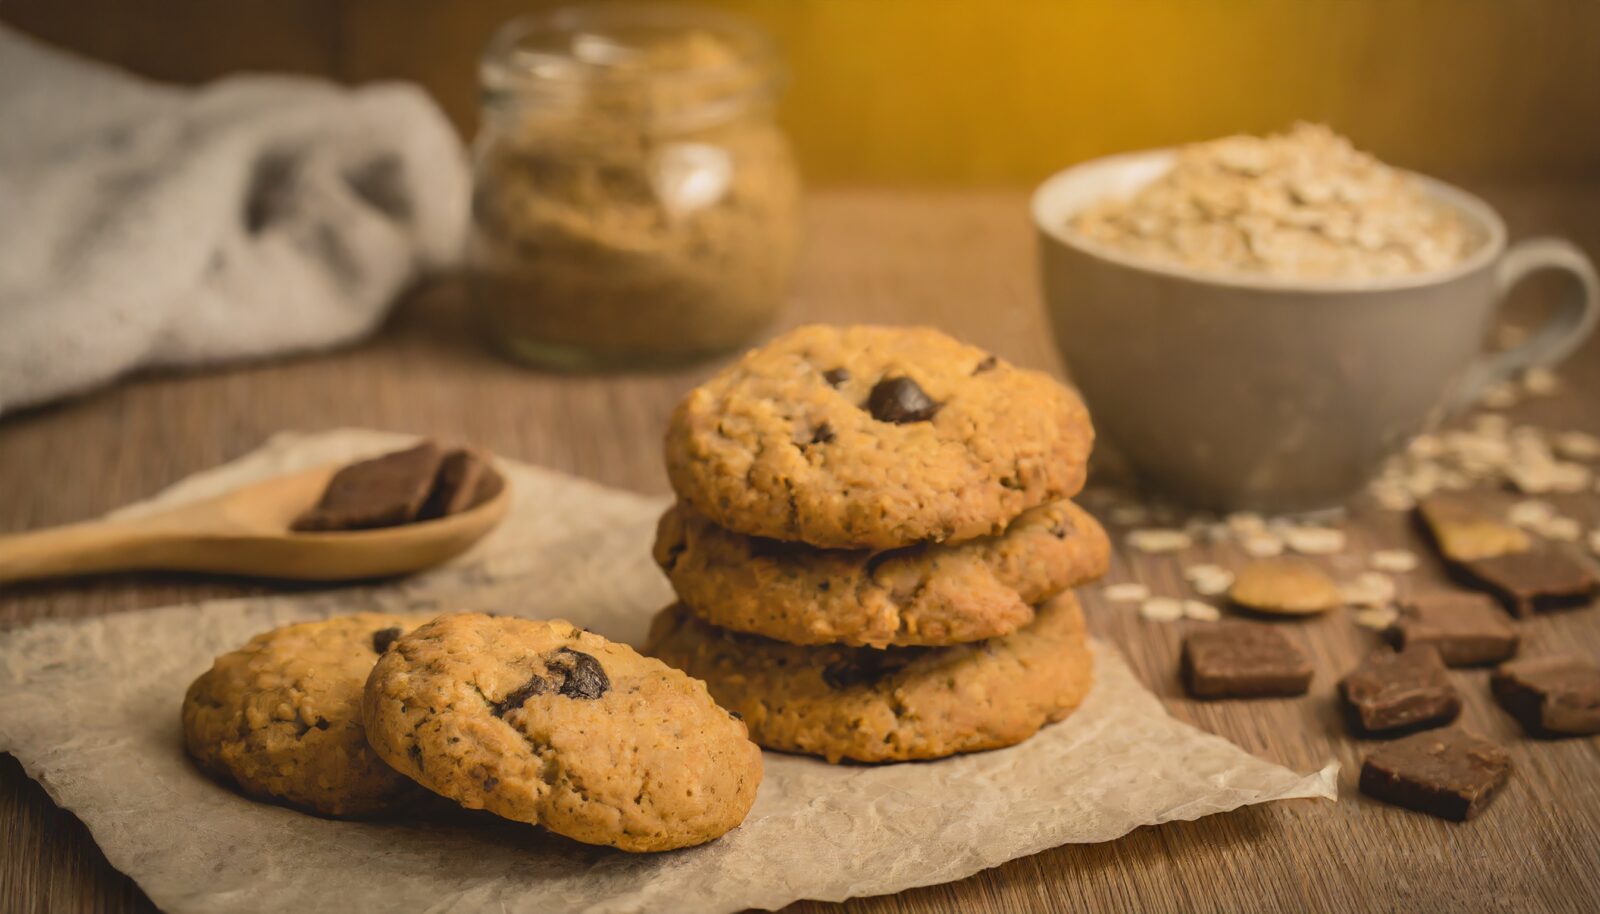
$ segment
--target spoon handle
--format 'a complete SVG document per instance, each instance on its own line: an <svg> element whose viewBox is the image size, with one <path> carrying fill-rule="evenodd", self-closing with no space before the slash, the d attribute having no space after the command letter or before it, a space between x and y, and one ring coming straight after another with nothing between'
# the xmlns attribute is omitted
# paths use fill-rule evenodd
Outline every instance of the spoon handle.
<svg viewBox="0 0 1600 914"><path fill-rule="evenodd" d="M0 582L125 570L137 570L171 566L181 549L181 541L171 530L146 522L87 522L0 537Z"/></svg>

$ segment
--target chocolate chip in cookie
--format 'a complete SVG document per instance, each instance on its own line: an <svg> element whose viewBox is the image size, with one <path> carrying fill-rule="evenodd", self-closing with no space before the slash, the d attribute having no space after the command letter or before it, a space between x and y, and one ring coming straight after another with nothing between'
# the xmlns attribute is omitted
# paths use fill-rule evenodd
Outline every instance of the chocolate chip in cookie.
<svg viewBox="0 0 1600 914"><path fill-rule="evenodd" d="M610 682L601 664L591 655L563 647L557 652L557 656L547 664L554 670L560 670L565 678L558 687L559 694L573 699L596 700L604 696L610 688Z"/></svg>
<svg viewBox="0 0 1600 914"><path fill-rule="evenodd" d="M823 444L833 442L836 438L836 434L833 429L828 423L825 422L816 427L811 440L811 444Z"/></svg>
<svg viewBox="0 0 1600 914"><path fill-rule="evenodd" d="M822 375L829 385L835 388L839 387L851 378L850 372L846 369L842 367L825 370Z"/></svg>
<svg viewBox="0 0 1600 914"><path fill-rule="evenodd" d="M998 358L991 353L981 361L975 367L972 372L974 376L994 369L998 363Z"/></svg>
<svg viewBox="0 0 1600 914"><path fill-rule="evenodd" d="M372 635L372 646L374 651L379 654L384 653L403 633L399 627L391 627L374 631Z"/></svg>
<svg viewBox="0 0 1600 914"><path fill-rule="evenodd" d="M909 666L922 651L914 648L905 648L894 650L883 650L871 648L861 648L844 658L826 666L822 673L823 680L831 688L842 690L855 686L874 684Z"/></svg>
<svg viewBox="0 0 1600 914"><path fill-rule="evenodd" d="M913 379L901 376L885 378L877 383L870 392L867 404L868 411L876 420L897 424L903 424L930 420L937 412L940 404L932 400Z"/></svg>

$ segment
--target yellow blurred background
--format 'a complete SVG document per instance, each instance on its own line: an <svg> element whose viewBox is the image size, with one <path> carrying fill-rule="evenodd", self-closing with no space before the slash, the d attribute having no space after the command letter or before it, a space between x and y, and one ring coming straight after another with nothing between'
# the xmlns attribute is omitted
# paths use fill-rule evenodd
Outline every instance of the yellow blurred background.
<svg viewBox="0 0 1600 914"><path fill-rule="evenodd" d="M1068 163L1115 151L1281 128L1298 119L1325 121L1391 162L1460 179L1600 176L1600 0L704 0L759 22L776 36L794 75L782 109L809 181L828 184L1024 185ZM0 5L0 18L47 39L158 78L195 82L240 69L293 70L356 82L381 78L410 78L428 86L467 135L475 123L474 61L487 36L507 17L558 3L512 0L14 0Z"/></svg>

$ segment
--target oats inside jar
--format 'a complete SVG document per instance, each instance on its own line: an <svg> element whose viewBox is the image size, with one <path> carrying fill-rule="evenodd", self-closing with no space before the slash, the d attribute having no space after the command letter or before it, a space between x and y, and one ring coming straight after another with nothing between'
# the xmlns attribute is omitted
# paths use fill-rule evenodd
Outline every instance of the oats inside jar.
<svg viewBox="0 0 1600 914"><path fill-rule="evenodd" d="M1073 217L1070 228L1090 241L1129 255L1220 274L1260 275L1296 279L1361 279L1410 275L1444 270L1469 256L1484 240L1458 211L1430 196L1414 178L1375 159L1323 125L1298 124L1287 133L1264 137L1234 136L1181 148L1171 169L1130 196L1104 199Z"/></svg>

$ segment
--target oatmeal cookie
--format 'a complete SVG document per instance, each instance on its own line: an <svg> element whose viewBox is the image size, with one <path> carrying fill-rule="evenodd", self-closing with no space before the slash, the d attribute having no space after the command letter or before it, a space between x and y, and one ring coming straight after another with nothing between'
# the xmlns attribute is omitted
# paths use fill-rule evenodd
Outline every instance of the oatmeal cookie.
<svg viewBox="0 0 1600 914"><path fill-rule="evenodd" d="M939 648L894 648L802 647L716 628L695 618L680 603L663 611L654 622L646 651L704 680L717 700L742 715L754 740L767 748L822 756L834 763L844 758L870 762L928 759L1012 745L1029 737L1047 723L1063 719L1080 704L1092 684L1092 662L1079 603L1068 593L1041 606L1033 623L1008 636L972 644Z"/></svg>
<svg viewBox="0 0 1600 914"><path fill-rule="evenodd" d="M681 599L699 618L718 626L797 644L840 643L861 646L935 646L970 642L1009 634L1034 619L1034 606L1066 589L1100 577L1108 566L1109 546L1104 530L1085 510L1063 500L1025 512L1000 535L954 544L921 544L891 551L827 550L737 534L719 527L682 505L669 509L659 522L654 554Z"/></svg>
<svg viewBox="0 0 1600 914"><path fill-rule="evenodd" d="M427 788L468 807L531 823L585 843L610 845L628 851L658 851L709 842L739 824L753 804L762 773L760 753L740 721L715 704L702 683L628 648L563 622L463 614L443 617L400 639L375 667L366 686L364 707L369 741L385 761Z"/></svg>
<svg viewBox="0 0 1600 914"><path fill-rule="evenodd" d="M1045 373L1019 369L993 355L928 328L816 325L799 328L752 352L686 396L673 415L664 444L668 474L682 501L719 525L740 533L831 548L894 548L922 541L958 541L999 533L1024 510L1071 496L1081 488L1094 434L1081 399Z"/></svg>
<svg viewBox="0 0 1600 914"><path fill-rule="evenodd" d="M322 621L290 625L257 636L243 647L222 656L189 687L181 710L186 749L202 768L237 785L242 792L328 816L360 816L384 810L413 790L408 780L380 760L367 744L360 713L363 686L379 655L406 630L422 624L432 616L361 613Z"/></svg>

